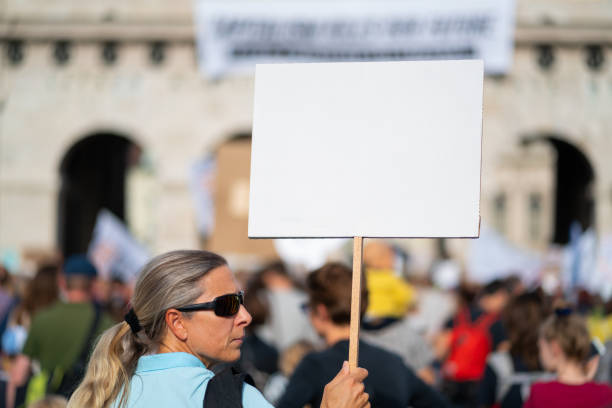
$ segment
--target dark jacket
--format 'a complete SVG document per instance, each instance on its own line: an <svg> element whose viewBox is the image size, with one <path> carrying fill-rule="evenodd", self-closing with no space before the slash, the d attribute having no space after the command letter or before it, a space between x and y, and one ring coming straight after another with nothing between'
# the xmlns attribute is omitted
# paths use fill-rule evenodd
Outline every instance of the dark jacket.
<svg viewBox="0 0 612 408"><path fill-rule="evenodd" d="M409 406L416 408L437 407L447 407L449 403L445 399L416 376L413 371L406 366L400 357L392 353L364 342L360 341L359 346L359 366L368 370L369 374L365 381L365 391L369 394L372 407L393 408L405 408ZM291 377L285 393L276 408L302 408L306 403L316 408L320 406L325 385L335 377L342 366L343 362L348 359L348 352L349 344L348 340L344 340L323 351L310 353L302 360Z"/></svg>

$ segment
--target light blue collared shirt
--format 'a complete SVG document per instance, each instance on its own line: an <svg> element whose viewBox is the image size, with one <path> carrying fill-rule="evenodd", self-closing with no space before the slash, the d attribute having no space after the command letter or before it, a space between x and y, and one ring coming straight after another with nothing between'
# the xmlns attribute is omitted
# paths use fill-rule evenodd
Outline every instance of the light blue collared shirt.
<svg viewBox="0 0 612 408"><path fill-rule="evenodd" d="M205 393L208 382L214 375L212 371L208 370L200 360L191 354L179 352L143 356L139 358L136 370L130 382L130 390L127 408L169 407L202 408ZM246 383L243 392L243 407L248 408L272 408L259 391ZM113 407L118 407L118 401L114 401Z"/></svg>

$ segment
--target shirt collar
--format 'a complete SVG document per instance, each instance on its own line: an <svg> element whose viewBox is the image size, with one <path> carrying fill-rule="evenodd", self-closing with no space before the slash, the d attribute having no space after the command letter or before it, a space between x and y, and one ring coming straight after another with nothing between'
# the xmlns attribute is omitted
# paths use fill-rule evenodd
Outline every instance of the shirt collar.
<svg viewBox="0 0 612 408"><path fill-rule="evenodd" d="M136 372L143 372L161 370L172 368L185 367L200 367L206 370L208 370L202 362L198 358L191 354L183 352L174 352L172 353L163 353L141 356L138 361L136 369Z"/></svg>

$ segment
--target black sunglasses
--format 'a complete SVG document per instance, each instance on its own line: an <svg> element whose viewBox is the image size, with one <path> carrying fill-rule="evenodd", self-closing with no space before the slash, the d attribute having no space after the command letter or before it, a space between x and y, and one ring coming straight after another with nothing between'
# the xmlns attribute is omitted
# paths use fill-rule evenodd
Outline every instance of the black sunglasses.
<svg viewBox="0 0 612 408"><path fill-rule="evenodd" d="M240 305L244 305L244 294L242 290L238 293L228 294L220 296L209 302L194 304L181 307L176 309L182 312L189 312L205 310L213 310L217 316L226 317L236 315L240 309Z"/></svg>

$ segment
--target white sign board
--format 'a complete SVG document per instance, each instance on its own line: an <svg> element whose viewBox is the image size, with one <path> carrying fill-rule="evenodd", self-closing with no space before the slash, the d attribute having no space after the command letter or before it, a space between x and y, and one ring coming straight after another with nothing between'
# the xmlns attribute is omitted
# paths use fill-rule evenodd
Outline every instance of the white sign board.
<svg viewBox="0 0 612 408"><path fill-rule="evenodd" d="M248 1L240 0L197 0L195 13L198 54L204 74L217 77L230 73L252 73L255 63L288 62L323 62L455 59L484 59L486 73L503 74L509 70L513 56L515 0L415 0L409 1L387 0L337 0L333 1L287 0Z"/></svg>
<svg viewBox="0 0 612 408"><path fill-rule="evenodd" d="M479 213L483 80L483 62L473 61L392 62L258 65L256 69L249 217L249 237L478 237Z"/></svg>

